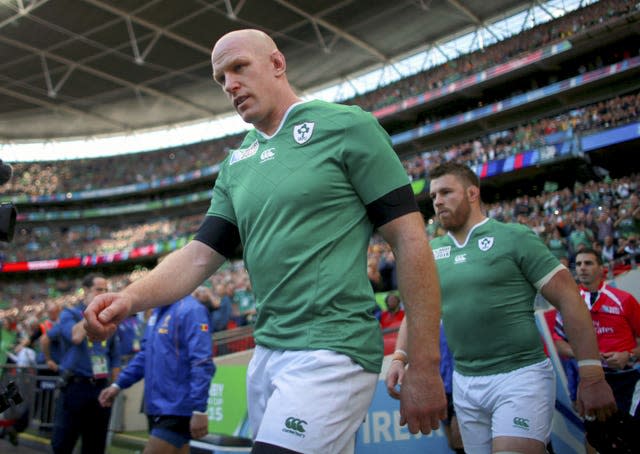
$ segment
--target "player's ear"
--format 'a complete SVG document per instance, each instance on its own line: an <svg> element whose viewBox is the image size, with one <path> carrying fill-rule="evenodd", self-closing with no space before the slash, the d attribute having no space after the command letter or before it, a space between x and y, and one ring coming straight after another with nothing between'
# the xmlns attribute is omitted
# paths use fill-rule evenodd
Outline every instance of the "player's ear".
<svg viewBox="0 0 640 454"><path fill-rule="evenodd" d="M272 64L276 74L276 76L280 76L286 72L286 61L284 55L280 51L276 50L271 53L270 58Z"/></svg>
<svg viewBox="0 0 640 454"><path fill-rule="evenodd" d="M473 202L480 199L480 191L478 187L474 185L470 185L466 190L468 199L471 202Z"/></svg>

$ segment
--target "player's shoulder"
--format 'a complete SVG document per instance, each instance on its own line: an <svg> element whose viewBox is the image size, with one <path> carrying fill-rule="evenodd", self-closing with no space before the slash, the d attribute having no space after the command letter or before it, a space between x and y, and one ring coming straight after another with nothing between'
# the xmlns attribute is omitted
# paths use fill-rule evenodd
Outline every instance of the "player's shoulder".
<svg viewBox="0 0 640 454"><path fill-rule="evenodd" d="M311 116L317 118L322 118L337 125L344 127L345 122L357 123L362 122L371 122L375 120L373 116L358 106L347 105L319 100L312 100L300 104L296 110L296 114L303 115L307 117Z"/></svg>
<svg viewBox="0 0 640 454"><path fill-rule="evenodd" d="M511 222L502 222L494 219L490 219L486 224L486 228L490 229L497 234L515 236L519 236L536 235L531 228L525 225L519 223Z"/></svg>

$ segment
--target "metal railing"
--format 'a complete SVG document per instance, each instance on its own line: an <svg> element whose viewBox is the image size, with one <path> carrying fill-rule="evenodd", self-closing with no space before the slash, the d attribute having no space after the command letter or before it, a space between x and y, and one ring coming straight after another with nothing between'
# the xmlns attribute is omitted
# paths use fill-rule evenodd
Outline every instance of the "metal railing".
<svg viewBox="0 0 640 454"><path fill-rule="evenodd" d="M0 420L7 425L12 423L19 424L26 418L26 424L24 428L29 427L33 428L44 434L50 434L53 428L56 401L58 393L57 385L58 381L58 375L52 372L45 366L30 367L18 366L14 364L0 365L0 382L5 388L11 381L15 384L20 395L22 402L11 405L6 411L0 414Z"/></svg>

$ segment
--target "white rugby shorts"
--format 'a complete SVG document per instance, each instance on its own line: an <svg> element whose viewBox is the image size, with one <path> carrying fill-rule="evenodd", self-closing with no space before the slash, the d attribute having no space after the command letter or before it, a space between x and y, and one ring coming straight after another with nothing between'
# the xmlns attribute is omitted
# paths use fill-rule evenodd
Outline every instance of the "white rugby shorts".
<svg viewBox="0 0 640 454"><path fill-rule="evenodd" d="M453 400L465 449L467 452L491 454L492 449L492 439L500 436L530 438L547 443L551 433L556 391L555 376L550 360L547 360L506 373L483 376L465 376L453 371Z"/></svg>
<svg viewBox="0 0 640 454"><path fill-rule="evenodd" d="M249 421L255 440L303 453L325 454L329 453L344 454L353 453L356 433L364 419L373 397L379 374L366 371L346 355L326 350L280 351L257 346L248 368L247 379L247 393L249 412Z"/></svg>

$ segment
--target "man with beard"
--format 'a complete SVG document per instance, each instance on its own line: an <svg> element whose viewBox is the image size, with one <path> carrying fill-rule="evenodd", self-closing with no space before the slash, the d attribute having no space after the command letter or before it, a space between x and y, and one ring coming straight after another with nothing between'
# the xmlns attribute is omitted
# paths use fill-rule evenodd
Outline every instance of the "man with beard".
<svg viewBox="0 0 640 454"><path fill-rule="evenodd" d="M445 163L431 171L430 193L437 218L449 233L431 241L439 276L442 294L442 316L447 339L455 361L453 377L453 399L465 449L472 453L511 452L543 454L550 435L555 399L555 377L550 361L546 358L535 322L533 305L537 290L562 313L570 343L578 359L581 380L577 400L578 411L583 416L604 420L615 412L616 406L612 392L605 379L589 314L581 300L576 284L567 269L559 263L532 230L520 224L504 224L486 217L482 212L478 177L467 166L456 163ZM398 384L402 383L406 363L411 364L410 356L391 363L387 378L388 392L394 396ZM403 323L398 338L397 351L404 350L408 337Z"/></svg>

